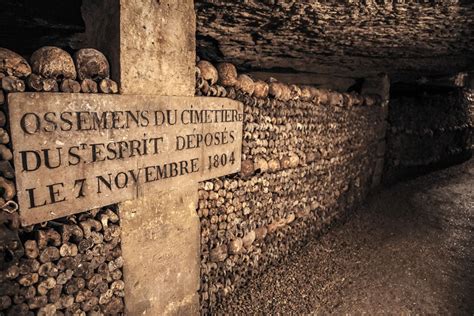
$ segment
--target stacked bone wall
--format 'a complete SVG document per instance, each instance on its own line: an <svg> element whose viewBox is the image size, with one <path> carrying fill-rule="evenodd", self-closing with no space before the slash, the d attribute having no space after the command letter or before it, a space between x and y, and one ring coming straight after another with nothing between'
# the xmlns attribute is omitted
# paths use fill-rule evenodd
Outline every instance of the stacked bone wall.
<svg viewBox="0 0 474 316"><path fill-rule="evenodd" d="M450 91L425 93L405 94L394 96L390 99L389 126L387 133L387 145L384 180L388 183L440 167L458 162L471 156L473 139L474 105L471 94L468 90L455 89Z"/></svg>
<svg viewBox="0 0 474 316"><path fill-rule="evenodd" d="M470 145L471 155L474 151L474 87L470 88L472 89L466 89L463 91L464 95L464 101L466 102L467 114L469 116L470 132L470 141L467 142L468 146Z"/></svg>
<svg viewBox="0 0 474 316"><path fill-rule="evenodd" d="M363 104L353 107L346 93L340 103L329 100L278 100L273 97L257 98L231 87L210 86L205 82L197 91L197 95L228 97L242 102L244 107L242 172L238 174L200 183L198 213L201 223L201 310L203 314L216 313L232 299L231 293L268 267L287 256L330 225L333 221L345 215L362 201L372 185L377 160L383 160L383 153L378 152L384 143L386 105L379 102L370 106ZM237 312L237 304L233 304L233 312ZM197 78L198 86L204 80Z"/></svg>
<svg viewBox="0 0 474 316"><path fill-rule="evenodd" d="M0 237L0 315L20 316L25 315L112 315L124 314L124 302L123 259L121 255L121 232L117 206L112 206L25 227L20 226L14 179L14 173L9 130L6 118L8 117L8 97L9 93L36 92L48 92L117 93L117 84L108 78L108 68L94 68L75 67L81 59L81 54L77 53L74 59L66 52L56 48L49 49L58 54L49 61L63 60L67 67L60 69L61 67L40 73L37 69L42 67L31 67L27 60L12 51L0 48ZM93 58L97 58L99 52L89 51ZM63 75L66 70L72 74L68 77ZM102 73L92 78L98 71ZM79 74L76 81L76 69Z"/></svg>
<svg viewBox="0 0 474 316"><path fill-rule="evenodd" d="M18 244L15 262L6 261L1 271L0 300L0 315L83 315L115 315L123 312L124 284L122 274L123 260L121 254L119 217L115 208L109 207L31 226L9 230L7 237L9 242Z"/></svg>

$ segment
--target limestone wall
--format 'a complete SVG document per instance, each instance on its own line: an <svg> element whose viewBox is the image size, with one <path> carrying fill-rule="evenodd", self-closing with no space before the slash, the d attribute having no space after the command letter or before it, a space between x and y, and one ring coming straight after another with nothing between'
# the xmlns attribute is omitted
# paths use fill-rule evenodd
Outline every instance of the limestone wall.
<svg viewBox="0 0 474 316"><path fill-rule="evenodd" d="M196 4L198 53L202 56L213 60L233 62L247 69L271 69L293 73L304 72L307 77L312 73L327 74L360 78L381 72L387 72L392 79L400 78L412 82L422 75L454 74L472 68L474 45L474 2L467 0L434 0L430 1L386 0L353 0L347 1L335 0L293 1L252 1L198 0Z"/></svg>
<svg viewBox="0 0 474 316"><path fill-rule="evenodd" d="M387 146L384 181L389 183L408 176L414 175L457 162L470 156L472 144L474 115L474 106L471 93L458 89L442 90L438 88L434 91L394 94L390 100L389 123L387 134Z"/></svg>
<svg viewBox="0 0 474 316"><path fill-rule="evenodd" d="M201 307L204 314L215 312L229 294L252 278L297 249L310 237L322 232L336 220L352 210L363 200L372 184L377 158L383 157L383 151L378 153L383 146L386 107L377 96L362 96L355 94L344 94L305 87L288 86L280 83L270 83L269 95L262 93L266 84L261 82L254 84L245 77L239 77L237 81L218 79L225 87L211 84L216 81L206 65L201 65L196 94L236 99L244 103L244 133L242 170L240 174L201 183L199 193L200 198L198 212L201 222ZM225 74L225 67L218 68Z"/></svg>

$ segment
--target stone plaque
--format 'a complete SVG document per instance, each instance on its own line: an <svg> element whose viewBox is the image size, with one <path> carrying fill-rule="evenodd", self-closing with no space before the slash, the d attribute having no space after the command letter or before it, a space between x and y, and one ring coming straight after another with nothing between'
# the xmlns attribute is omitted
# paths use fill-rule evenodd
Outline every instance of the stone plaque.
<svg viewBox="0 0 474 316"><path fill-rule="evenodd" d="M123 95L45 93L23 93L9 95L8 101L18 197L23 225L37 223L98 207L133 199L148 192L175 188L189 181L200 181L240 171L242 130L242 103L227 99L184 97L168 97Z"/></svg>

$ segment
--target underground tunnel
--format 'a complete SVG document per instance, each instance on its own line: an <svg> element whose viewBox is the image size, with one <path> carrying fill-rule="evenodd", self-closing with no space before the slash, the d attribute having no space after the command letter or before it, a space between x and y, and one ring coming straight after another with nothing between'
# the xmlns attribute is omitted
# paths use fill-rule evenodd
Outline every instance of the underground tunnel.
<svg viewBox="0 0 474 316"><path fill-rule="evenodd" d="M474 310L474 193L472 151L474 147L474 4L467 0L318 0L306 1L136 0L0 1L0 315L134 315L413 314L472 314Z"/></svg>

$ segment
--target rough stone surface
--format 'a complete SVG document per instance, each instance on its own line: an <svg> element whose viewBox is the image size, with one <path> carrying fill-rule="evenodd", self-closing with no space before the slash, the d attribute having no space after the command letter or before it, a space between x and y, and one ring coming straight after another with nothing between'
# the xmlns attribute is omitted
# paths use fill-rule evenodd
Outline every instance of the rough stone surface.
<svg viewBox="0 0 474 316"><path fill-rule="evenodd" d="M195 36L195 14L193 1L188 0L176 2L171 0L161 1L148 0L144 1L99 1L85 0L82 6L82 10L86 26L85 35L81 36L83 45L99 49L109 58L112 79L120 83L120 93L125 94L134 94L188 96L194 95Z"/></svg>
<svg viewBox="0 0 474 316"><path fill-rule="evenodd" d="M129 314L140 314L144 312L150 315L173 314L194 314L198 312L199 262L199 223L195 213L197 188L194 183L161 194L147 196L133 203L126 203L120 207L130 234L123 237L125 260L124 273L127 284L126 291L127 295L126 308ZM130 94L146 94L184 96L193 96L195 81L195 17L193 1L120 0L120 76L121 93ZM144 250L142 259L137 256L137 241L143 241ZM137 224L145 224L148 229L143 230L132 224L135 220ZM155 271L153 275L143 267L143 263ZM155 223L154 228L146 223ZM182 254L176 253L179 248Z"/></svg>
<svg viewBox="0 0 474 316"><path fill-rule="evenodd" d="M122 243L123 255L126 261L124 266L125 286L125 301L126 309L130 315L169 315L182 314L189 315L198 313L199 263L199 219L196 214L197 200L197 184L191 184L150 195L139 200L122 203L120 207L120 213L122 224Z"/></svg>
<svg viewBox="0 0 474 316"><path fill-rule="evenodd" d="M171 0L158 1L154 0L122 0L120 4L120 44L121 60L120 71L121 93L130 94L144 94L190 96L194 95L195 37L195 20L194 3L190 0L177 1Z"/></svg>
<svg viewBox="0 0 474 316"><path fill-rule="evenodd" d="M342 1L338 0L322 1L246 1L232 2L220 0L198 0L196 4L197 19L198 53L209 60L234 62L242 68L273 69L285 72L321 73L360 77L386 71L393 79L418 77L420 73L433 74L456 73L473 67L474 37L474 3L470 1L402 1L396 0L372 1Z"/></svg>

